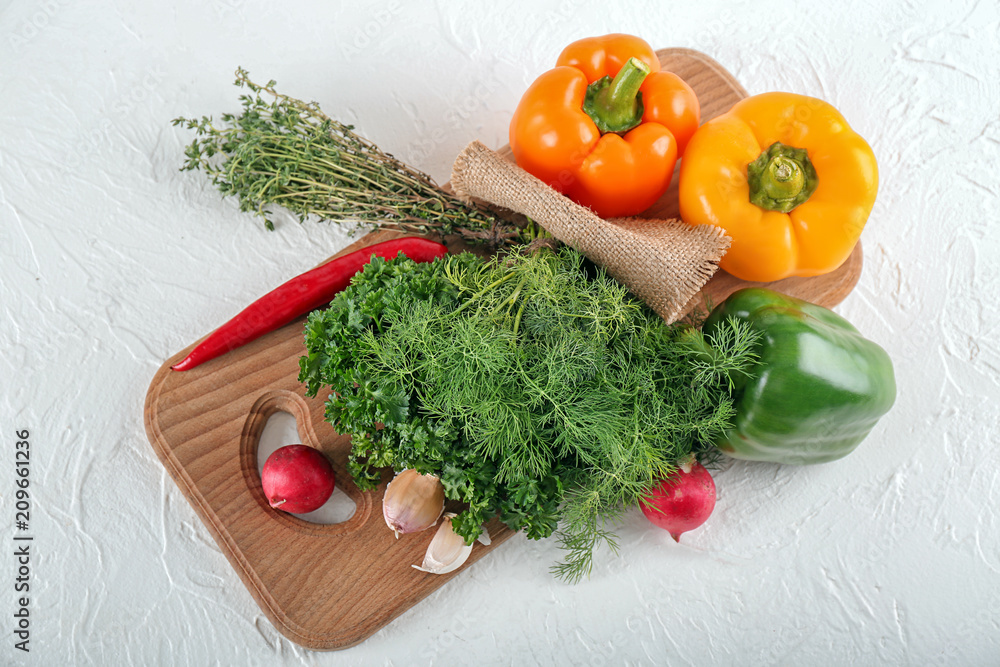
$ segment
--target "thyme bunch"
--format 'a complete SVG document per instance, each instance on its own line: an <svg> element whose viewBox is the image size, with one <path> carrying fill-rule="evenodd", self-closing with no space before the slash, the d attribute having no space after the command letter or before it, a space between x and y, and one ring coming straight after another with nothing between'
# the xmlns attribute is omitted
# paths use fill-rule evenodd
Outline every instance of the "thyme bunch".
<svg viewBox="0 0 1000 667"><path fill-rule="evenodd" d="M184 170L203 170L223 195L238 197L240 209L262 218L267 229L274 230L270 207L279 205L297 215L302 223L310 214L329 221L357 221L378 228L399 230L414 233L458 234L467 241L502 247L518 236L518 228L482 208L465 203L439 187L430 176L406 164L356 134L353 127L328 118L315 102L304 102L277 92L275 80L261 86L251 81L245 69L237 68L235 85L250 92L239 97L243 109L239 114L223 113L220 126L209 115L199 119L179 117L171 122L195 131L197 138L186 148Z"/></svg>

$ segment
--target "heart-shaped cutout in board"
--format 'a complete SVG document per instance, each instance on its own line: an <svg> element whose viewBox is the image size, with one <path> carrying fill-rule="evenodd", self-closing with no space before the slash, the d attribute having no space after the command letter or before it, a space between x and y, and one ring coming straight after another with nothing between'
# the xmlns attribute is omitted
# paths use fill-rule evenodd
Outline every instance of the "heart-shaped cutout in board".
<svg viewBox="0 0 1000 667"><path fill-rule="evenodd" d="M260 483L265 461L277 450L288 445L303 444L323 452L334 468L336 485L329 499L319 508L311 512L290 515L296 519L313 524L330 525L346 523L356 514L358 500L363 500L360 491L351 483L344 467L347 453L329 445L325 448L317 439L311 425L306 422L300 426L296 415L289 411L288 406L301 399L297 394L289 395L283 392L274 392L263 395L255 405L255 410L249 418L254 421L246 430L257 437L255 446L252 435L247 443L255 452L257 478L250 478L255 490ZM263 418L264 426L260 429L260 422ZM301 405L298 414L304 414Z"/></svg>
<svg viewBox="0 0 1000 667"><path fill-rule="evenodd" d="M332 536L342 535L356 531L361 528L369 517L373 503L372 494L362 492L356 487L346 469L347 459L350 449L349 438L318 438L313 426L310 407L302 396L292 391L280 389L273 389L261 393L251 407L240 437L239 450L240 468L248 490L255 503L274 520L299 533ZM269 420L278 413L286 413L294 419L302 443L321 451L330 462L340 489L356 507L347 521L328 524L305 520L301 517L277 510L270 506L262 488L258 455L259 442Z"/></svg>
<svg viewBox="0 0 1000 667"><path fill-rule="evenodd" d="M476 545L466 563L456 572L440 575L422 573L411 566L420 564L435 530L395 537L380 513L382 495L392 476L387 469L378 488L364 492L358 490L346 469L351 445L349 436L339 435L324 418L326 395L308 399L298 378L298 360L305 352L303 337L304 318L186 372L170 370L191 348L178 352L159 369L146 397L146 429L155 452L205 524L261 609L282 634L301 645L316 649L343 648L358 643L469 567L515 533L495 519L488 523L492 546ZM324 452L331 461L339 486L357 506L350 520L330 525L316 524L270 507L261 487L257 445L270 418L281 411L293 415L301 441Z"/></svg>

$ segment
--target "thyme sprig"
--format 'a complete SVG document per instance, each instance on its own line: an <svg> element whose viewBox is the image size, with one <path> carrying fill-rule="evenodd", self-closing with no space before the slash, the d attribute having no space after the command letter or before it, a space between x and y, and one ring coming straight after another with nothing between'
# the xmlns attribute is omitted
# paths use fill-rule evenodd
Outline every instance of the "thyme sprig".
<svg viewBox="0 0 1000 667"><path fill-rule="evenodd" d="M430 176L408 165L355 133L352 126L328 118L315 102L304 102L277 92L273 79L263 86L252 82L244 69L237 68L235 85L250 92L239 97L243 109L240 114L223 113L220 126L209 115L199 119L179 117L171 122L195 131L198 137L185 149L186 161L181 170L203 170L224 196L237 196L241 210L262 218L267 229L274 230L271 206L281 206L297 215L301 223L311 215L330 221L356 221L378 228L417 233L458 234L466 240L496 247L509 243L520 234L516 226L484 209L464 202L439 187Z"/></svg>

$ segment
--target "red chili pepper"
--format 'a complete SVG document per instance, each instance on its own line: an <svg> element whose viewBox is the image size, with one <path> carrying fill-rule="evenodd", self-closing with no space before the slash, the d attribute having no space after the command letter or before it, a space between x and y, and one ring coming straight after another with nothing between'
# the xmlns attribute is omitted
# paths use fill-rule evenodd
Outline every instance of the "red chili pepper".
<svg viewBox="0 0 1000 667"><path fill-rule="evenodd" d="M329 304L337 294L348 286L352 278L375 256L390 259L401 253L416 262L429 262L446 254L448 249L442 244L418 237L405 237L376 244L334 259L292 279L257 300L211 334L199 344L181 361L170 368L176 371L186 371L254 340L287 324L302 315Z"/></svg>

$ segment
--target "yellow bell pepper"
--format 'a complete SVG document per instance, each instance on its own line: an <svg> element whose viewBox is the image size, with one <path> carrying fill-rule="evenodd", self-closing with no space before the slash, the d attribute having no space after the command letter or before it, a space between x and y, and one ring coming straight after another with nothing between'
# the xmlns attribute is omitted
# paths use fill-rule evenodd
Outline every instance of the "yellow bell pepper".
<svg viewBox="0 0 1000 667"><path fill-rule="evenodd" d="M848 258L857 242L875 202L879 175L874 154L865 140L853 131L838 111L824 101L796 94L776 92L749 97L734 105L729 112L703 124L690 140L682 161L679 180L680 217L692 225L711 224L724 228L734 241L719 266L741 280L770 282L791 276L814 276L834 271Z"/></svg>

